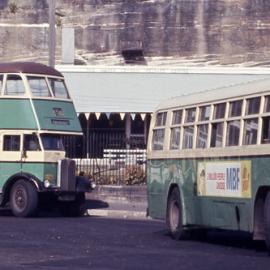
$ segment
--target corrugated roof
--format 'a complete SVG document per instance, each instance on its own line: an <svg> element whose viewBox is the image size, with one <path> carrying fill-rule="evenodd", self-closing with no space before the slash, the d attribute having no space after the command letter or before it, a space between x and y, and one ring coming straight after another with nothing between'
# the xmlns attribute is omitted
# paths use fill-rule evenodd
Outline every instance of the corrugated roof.
<svg viewBox="0 0 270 270"><path fill-rule="evenodd" d="M198 68L194 71L186 69L174 69L174 72L166 72L170 69L160 68L151 71L145 67L123 69L115 66L115 73L113 67L105 68L100 67L93 69L86 67L72 69L70 66L67 68L58 66L58 69L64 74L69 90L74 101L77 112L128 112L132 113L141 112L153 112L160 102L168 99L174 97L221 87L227 86L270 77L265 70L261 75L258 71L251 75L251 71L244 73L235 72L231 68L231 74L228 69L224 74L217 69L215 71L199 72Z"/></svg>

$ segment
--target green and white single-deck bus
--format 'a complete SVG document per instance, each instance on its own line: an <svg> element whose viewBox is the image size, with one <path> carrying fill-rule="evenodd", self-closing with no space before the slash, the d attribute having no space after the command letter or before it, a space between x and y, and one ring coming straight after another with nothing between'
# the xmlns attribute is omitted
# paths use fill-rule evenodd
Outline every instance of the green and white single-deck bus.
<svg viewBox="0 0 270 270"><path fill-rule="evenodd" d="M56 202L67 215L77 215L81 213L81 206L84 201L85 191L91 190L91 184L87 179L75 176L75 164L73 160L65 158L65 153L61 139L61 135L81 135L81 129L73 103L66 88L63 75L54 69L41 64L24 62L0 64L0 175L1 207L9 204L15 216L25 217L34 215L41 205L51 205Z"/></svg>
<svg viewBox="0 0 270 270"><path fill-rule="evenodd" d="M154 113L150 128L147 165L149 215L154 218L166 220L168 227L173 238L180 239L188 230L204 228L212 228L232 230L239 230L252 233L254 239L265 240L269 251L270 249L270 79L245 84L173 98L160 105Z"/></svg>

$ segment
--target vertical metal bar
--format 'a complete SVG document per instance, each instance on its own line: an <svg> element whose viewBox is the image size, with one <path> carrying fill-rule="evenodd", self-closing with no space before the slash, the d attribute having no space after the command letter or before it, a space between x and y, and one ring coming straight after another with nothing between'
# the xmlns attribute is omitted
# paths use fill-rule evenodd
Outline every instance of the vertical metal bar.
<svg viewBox="0 0 270 270"><path fill-rule="evenodd" d="M88 159L90 155L89 142L89 134L90 122L89 124L90 120L90 117L87 117L87 124L86 137L86 141L87 155L87 159Z"/></svg>
<svg viewBox="0 0 270 270"><path fill-rule="evenodd" d="M126 139L127 143L126 144L126 148L129 149L130 147L130 143L131 127L131 116L128 112L128 114L126 114L125 131Z"/></svg>
<svg viewBox="0 0 270 270"><path fill-rule="evenodd" d="M54 67L55 65L55 53L56 39L55 20L55 12L56 0L49 0L49 66Z"/></svg>

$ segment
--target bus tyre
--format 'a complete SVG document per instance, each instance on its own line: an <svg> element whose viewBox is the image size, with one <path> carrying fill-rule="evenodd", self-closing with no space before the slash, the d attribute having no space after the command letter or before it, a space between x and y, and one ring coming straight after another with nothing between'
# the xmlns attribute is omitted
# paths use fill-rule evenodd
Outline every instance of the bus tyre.
<svg viewBox="0 0 270 270"><path fill-rule="evenodd" d="M269 256L270 254L270 192L267 193L269 194L267 194L264 206L264 210L265 230L265 241L267 248Z"/></svg>
<svg viewBox="0 0 270 270"><path fill-rule="evenodd" d="M178 188L174 188L169 196L167 206L167 211L166 220L167 226L172 237L172 238L177 240L184 239L186 235L186 233L183 229L182 222L182 209L180 195L179 190Z"/></svg>
<svg viewBox="0 0 270 270"><path fill-rule="evenodd" d="M37 191L33 185L29 182L25 180L18 180L12 187L10 194L10 204L12 212L15 216L20 217L27 217L32 216L36 213L38 206L38 195Z"/></svg>

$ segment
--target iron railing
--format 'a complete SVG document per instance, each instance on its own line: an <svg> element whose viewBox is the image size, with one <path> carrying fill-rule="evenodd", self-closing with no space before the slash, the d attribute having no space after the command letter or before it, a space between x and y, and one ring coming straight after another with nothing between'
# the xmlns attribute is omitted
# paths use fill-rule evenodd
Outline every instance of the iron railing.
<svg viewBox="0 0 270 270"><path fill-rule="evenodd" d="M73 138L67 137L63 139L67 150L67 155L75 160L78 174L83 174L92 178L98 185L121 185L146 184L146 145L143 137L138 136L132 136L127 140L123 131L99 130L91 130L89 138L89 142L85 141L85 137L81 138Z"/></svg>

